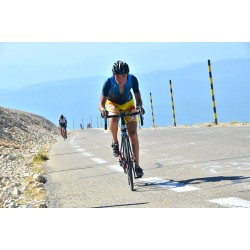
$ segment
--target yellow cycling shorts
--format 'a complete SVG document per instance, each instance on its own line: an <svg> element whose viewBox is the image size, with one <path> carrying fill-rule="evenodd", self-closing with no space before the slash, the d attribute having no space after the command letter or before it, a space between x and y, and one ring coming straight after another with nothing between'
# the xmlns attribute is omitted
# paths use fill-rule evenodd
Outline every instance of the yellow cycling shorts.
<svg viewBox="0 0 250 250"><path fill-rule="evenodd" d="M124 104L117 104L108 100L107 100L105 105L106 109L109 113L111 115L116 114L120 114L120 111L129 112L131 112L136 109L135 108L134 100L133 99L128 102ZM136 115L134 116L128 116L124 117L125 123L126 124L133 121L137 122L137 117Z"/></svg>

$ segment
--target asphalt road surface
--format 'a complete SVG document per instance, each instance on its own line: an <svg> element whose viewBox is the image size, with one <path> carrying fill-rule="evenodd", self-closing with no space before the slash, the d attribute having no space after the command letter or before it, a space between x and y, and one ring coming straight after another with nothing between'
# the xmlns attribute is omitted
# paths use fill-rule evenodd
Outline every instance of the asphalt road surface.
<svg viewBox="0 0 250 250"><path fill-rule="evenodd" d="M60 137L50 150L49 159L45 167L48 181L46 184L47 196L49 200L49 207L64 208L224 208L229 207L250 208L250 126L230 127L217 127L183 128L145 129L138 130L140 145L140 163L145 172L143 178L135 180L135 191L131 192L128 182L127 176L118 164L118 159L113 156L111 150L111 134L101 129L87 129L71 131L66 142Z"/></svg>

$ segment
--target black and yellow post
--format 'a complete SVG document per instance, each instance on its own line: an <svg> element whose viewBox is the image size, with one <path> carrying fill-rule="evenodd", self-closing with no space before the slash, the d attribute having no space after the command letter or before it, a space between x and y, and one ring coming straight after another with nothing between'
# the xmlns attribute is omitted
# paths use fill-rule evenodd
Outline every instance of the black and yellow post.
<svg viewBox="0 0 250 250"><path fill-rule="evenodd" d="M214 114L214 121L217 126L218 123L216 110L216 106L214 94L213 82L212 77L211 67L210 60L208 60L208 67L210 80L211 90L212 98L212 102Z"/></svg>
<svg viewBox="0 0 250 250"><path fill-rule="evenodd" d="M170 93L172 105L172 111L174 123L174 126L176 126L175 109L174 111L174 102L172 89L172 85L171 80L169 80L170 84Z"/></svg>
<svg viewBox="0 0 250 250"><path fill-rule="evenodd" d="M151 104L152 118L152 127L155 127L154 118L153 105L152 100L152 96L150 91L150 100Z"/></svg>

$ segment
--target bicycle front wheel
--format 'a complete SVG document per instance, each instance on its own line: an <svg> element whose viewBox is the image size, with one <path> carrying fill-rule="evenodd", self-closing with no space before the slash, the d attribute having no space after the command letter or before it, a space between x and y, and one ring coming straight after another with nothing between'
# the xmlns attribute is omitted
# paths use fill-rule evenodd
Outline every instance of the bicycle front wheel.
<svg viewBox="0 0 250 250"><path fill-rule="evenodd" d="M134 187L133 172L133 163L131 160L128 165L128 176L129 184L132 192L133 190L134 192Z"/></svg>
<svg viewBox="0 0 250 250"><path fill-rule="evenodd" d="M130 145L128 137L124 142L124 146L125 159L126 157L125 162L127 163L128 171L127 170L128 178L128 182L130 186L132 192L133 190L134 192L134 188L133 171L133 163L131 157L131 150Z"/></svg>

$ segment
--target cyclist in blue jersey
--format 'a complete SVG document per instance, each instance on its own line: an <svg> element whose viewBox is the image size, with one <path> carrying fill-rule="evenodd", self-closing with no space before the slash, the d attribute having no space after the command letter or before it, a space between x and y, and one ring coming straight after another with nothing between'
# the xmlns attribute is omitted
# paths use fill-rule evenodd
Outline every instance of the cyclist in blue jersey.
<svg viewBox="0 0 250 250"><path fill-rule="evenodd" d="M112 70L113 76L107 79L103 85L102 94L100 99L99 108L101 112L101 116L104 117L106 113L113 115L118 114L122 111L128 112L137 109L141 109L144 114L144 110L142 107L142 101L137 78L133 75L129 73L129 68L128 64L122 61L118 61L114 63ZM139 164L139 143L137 131L137 116L132 116L130 117L125 117L125 122L127 126L128 132L130 139L135 160L135 169L137 177L141 178L143 175L143 171ZM115 157L119 157L119 144L117 136L119 118L110 118L109 126L112 136L112 150ZM133 98L131 90L132 89L135 97L136 103L136 108Z"/></svg>

